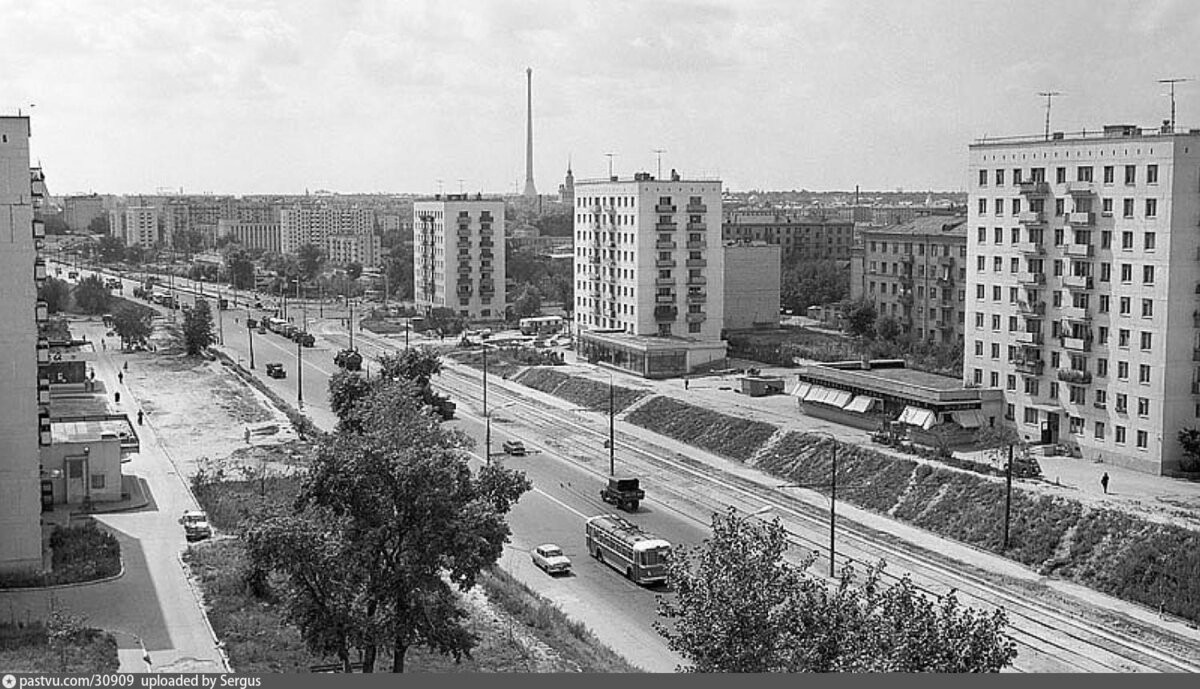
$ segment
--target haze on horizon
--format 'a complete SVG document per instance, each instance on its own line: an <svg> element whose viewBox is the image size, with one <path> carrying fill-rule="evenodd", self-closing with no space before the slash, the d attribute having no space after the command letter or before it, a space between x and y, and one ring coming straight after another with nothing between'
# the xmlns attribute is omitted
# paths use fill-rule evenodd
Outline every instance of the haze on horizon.
<svg viewBox="0 0 1200 689"><path fill-rule="evenodd" d="M665 149L662 166L690 176L720 176L728 189L962 189L968 144L980 136L1035 134L1043 130L1044 102L1035 93L1054 89L1053 129L1071 131L1114 123L1154 126L1170 115L1163 77L1196 77L1194 37L1200 34L1200 12L1190 0L1015 0L805 0L608 0L304 1L0 0L0 114L32 113L32 156L44 166L52 192L149 193L164 187L191 193L415 192L458 191L515 192L524 186L525 67L534 68L535 179L540 193L555 194L570 156L578 179L605 175L610 151L618 174L656 170L654 149ZM1178 87L1179 125L1200 126L1199 82Z"/></svg>

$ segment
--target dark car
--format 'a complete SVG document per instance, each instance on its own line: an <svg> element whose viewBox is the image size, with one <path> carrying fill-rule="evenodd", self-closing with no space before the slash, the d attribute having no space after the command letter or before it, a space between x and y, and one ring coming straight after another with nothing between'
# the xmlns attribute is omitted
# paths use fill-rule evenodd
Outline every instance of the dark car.
<svg viewBox="0 0 1200 689"><path fill-rule="evenodd" d="M522 441L516 440L508 440L504 442L502 447L505 454L517 456L522 456L526 455L526 449Z"/></svg>
<svg viewBox="0 0 1200 689"><path fill-rule="evenodd" d="M281 363L268 363L266 369L267 374L269 377L282 379L286 377L286 373Z"/></svg>

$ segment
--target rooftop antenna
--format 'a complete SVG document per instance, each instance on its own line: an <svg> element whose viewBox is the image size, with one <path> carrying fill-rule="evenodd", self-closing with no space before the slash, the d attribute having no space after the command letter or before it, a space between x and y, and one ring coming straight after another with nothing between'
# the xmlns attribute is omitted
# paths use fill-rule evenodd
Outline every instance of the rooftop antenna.
<svg viewBox="0 0 1200 689"><path fill-rule="evenodd" d="M657 158L657 175L656 179L662 180L661 169L661 163L662 153L666 152L666 149L651 149L656 154Z"/></svg>
<svg viewBox="0 0 1200 689"><path fill-rule="evenodd" d="M1160 79L1157 83L1169 84L1170 90L1171 106L1170 125L1173 134L1176 122L1176 111L1175 84L1190 81L1192 80L1188 78L1173 78L1171 79Z"/></svg>
<svg viewBox="0 0 1200 689"><path fill-rule="evenodd" d="M1057 96L1064 95L1060 92L1054 91L1049 91L1045 92L1039 92L1038 95L1046 98L1046 109L1045 132L1045 140L1050 140L1050 127L1051 115L1052 99Z"/></svg>
<svg viewBox="0 0 1200 689"><path fill-rule="evenodd" d="M438 185L438 191L439 197L443 192L443 179L437 179L436 181Z"/></svg>
<svg viewBox="0 0 1200 689"><path fill-rule="evenodd" d="M611 180L613 176L613 158L618 154L614 153L606 153L604 154L608 159L608 167L609 179Z"/></svg>
<svg viewBox="0 0 1200 689"><path fill-rule="evenodd" d="M459 193L462 194L464 193L463 186L463 184L465 180L462 178L458 178L457 180L459 184Z"/></svg>

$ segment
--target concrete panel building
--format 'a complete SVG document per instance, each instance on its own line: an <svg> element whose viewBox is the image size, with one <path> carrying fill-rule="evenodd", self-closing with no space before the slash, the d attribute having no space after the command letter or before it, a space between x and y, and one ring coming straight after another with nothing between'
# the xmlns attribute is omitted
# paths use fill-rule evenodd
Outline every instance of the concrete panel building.
<svg viewBox="0 0 1200 689"><path fill-rule="evenodd" d="M581 353L594 361L603 362L651 377L679 376L725 361L725 343L720 339L724 321L724 253L721 241L721 183L717 180L683 180L673 171L669 180L658 180L645 172L628 179L578 180L575 185L575 326Z"/></svg>
<svg viewBox="0 0 1200 689"><path fill-rule="evenodd" d="M353 256L366 267L377 267L380 255L379 242L375 235L375 215L372 209L300 206L280 209L280 251L286 254L296 254L303 245L312 244L321 248L332 263L349 263L342 260L345 256Z"/></svg>
<svg viewBox="0 0 1200 689"><path fill-rule="evenodd" d="M132 206L110 211L110 233L123 239L127 246L139 246L147 248L158 245L161 240L158 209L150 206Z"/></svg>
<svg viewBox="0 0 1200 689"><path fill-rule="evenodd" d="M854 225L853 221L784 213L732 212L723 217L721 236L723 241L751 242L756 241L782 246L784 263L809 260L848 260L854 241Z"/></svg>
<svg viewBox="0 0 1200 689"><path fill-rule="evenodd" d="M724 248L724 327L725 331L759 328L778 328L780 323L781 263L782 247L764 243L727 243Z"/></svg>
<svg viewBox="0 0 1200 689"><path fill-rule="evenodd" d="M1071 445L1087 461L1104 461L1155 474L1178 471L1182 454L1176 432L1200 425L1200 237L1200 131L1119 125L1077 134L990 139L970 145L968 230L967 319L964 372L968 382L1005 389L1007 420L1030 441Z"/></svg>
<svg viewBox="0 0 1200 689"><path fill-rule="evenodd" d="M375 234L365 235L349 235L342 234L326 236L325 245L326 258L329 263L337 265L347 265L351 263L358 263L365 268L375 268L379 266L382 252L381 238Z"/></svg>
<svg viewBox="0 0 1200 689"><path fill-rule="evenodd" d="M505 201L461 194L446 194L415 202L413 211L414 271L414 299L419 309L449 308L472 320L498 320L504 318L506 307Z"/></svg>
<svg viewBox="0 0 1200 689"><path fill-rule="evenodd" d="M96 194L85 196L69 196L64 199L64 219L69 229L73 232L79 233L86 232L91 222L97 218L105 215L104 199Z"/></svg>
<svg viewBox="0 0 1200 689"><path fill-rule="evenodd" d="M275 253L282 253L281 226L279 222L242 222L231 220L220 220L218 226L218 237L231 237L243 246L249 249L260 249Z"/></svg>
<svg viewBox="0 0 1200 689"><path fill-rule="evenodd" d="M46 305L37 301L37 286L45 277L45 267L38 255L38 245L44 235L44 227L33 220L35 198L31 185L29 140L31 134L29 117L0 117L0 295L0 320L4 325L0 330L0 423L0 571L40 569L42 563L39 468L40 427L38 368L39 352L38 321L46 318Z"/></svg>
<svg viewBox="0 0 1200 689"><path fill-rule="evenodd" d="M863 233L860 244L852 253L850 295L855 300L865 297L874 304L878 313L896 318L904 330L919 339L950 344L962 341L966 301L967 243L965 219L945 216L928 216L913 219L906 223Z"/></svg>

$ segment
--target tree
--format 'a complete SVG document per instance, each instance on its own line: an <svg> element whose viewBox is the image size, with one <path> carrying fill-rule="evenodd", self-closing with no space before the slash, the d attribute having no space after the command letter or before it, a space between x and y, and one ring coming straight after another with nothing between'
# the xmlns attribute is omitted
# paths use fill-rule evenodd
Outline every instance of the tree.
<svg viewBox="0 0 1200 689"><path fill-rule="evenodd" d="M372 383L356 370L349 370L342 368L329 378L328 384L330 407L340 421L338 427L353 431L361 431L357 413L357 405L368 396L372 388Z"/></svg>
<svg viewBox="0 0 1200 689"><path fill-rule="evenodd" d="M194 356L204 351L214 342L213 321L211 311L207 301L203 299L197 299L192 309L184 311L183 330L187 354Z"/></svg>
<svg viewBox="0 0 1200 689"><path fill-rule="evenodd" d="M1192 428L1190 429L1181 429L1178 433L1177 438L1184 452L1184 458L1182 458L1180 467L1182 471L1189 472L1195 472L1200 471L1200 430Z"/></svg>
<svg viewBox="0 0 1200 689"><path fill-rule="evenodd" d="M841 301L849 295L849 271L834 260L811 260L781 265L781 305L798 313L804 313L809 306L834 303Z"/></svg>
<svg viewBox="0 0 1200 689"><path fill-rule="evenodd" d="M110 219L107 213L102 213L91 220L88 225L87 230L88 234L102 234L107 235L111 233Z"/></svg>
<svg viewBox="0 0 1200 689"><path fill-rule="evenodd" d="M153 252L148 250L144 247L135 244L125 248L125 262L132 264L137 265L153 258Z"/></svg>
<svg viewBox="0 0 1200 689"><path fill-rule="evenodd" d="M324 254L322 249L314 244L307 243L299 247L297 254L300 275L305 279L310 281L316 278L320 272L325 259Z"/></svg>
<svg viewBox="0 0 1200 689"><path fill-rule="evenodd" d="M291 543L273 558L268 547L250 547L255 566L276 572L289 582L287 608L311 648L355 647L362 655L364 672L373 672L380 647L391 647L392 672L403 672L407 650L417 644L458 659L469 655L477 640L465 626L466 614L453 590L470 591L481 571L497 562L510 533L504 515L531 485L520 473L493 464L472 475L463 449L472 443L461 431L446 429L416 401L409 384L384 380L362 401L362 431L342 429L323 439L294 506L290 525L279 520L252 525L247 538L251 544ZM331 566L319 572L323 562Z"/></svg>
<svg viewBox="0 0 1200 689"><path fill-rule="evenodd" d="M429 386L432 376L441 372L442 366L440 358L434 349L427 347L414 347L408 349L382 355L378 359L379 378L391 380L406 380L411 381L421 388Z"/></svg>
<svg viewBox="0 0 1200 689"><path fill-rule="evenodd" d="M383 261L382 270L387 277L389 286L393 297L400 300L411 299L414 293L413 274L413 249L401 243L392 247Z"/></svg>
<svg viewBox="0 0 1200 689"><path fill-rule="evenodd" d="M891 342L895 342L901 335L903 331L901 325L895 317L889 315L885 315L879 317L875 322L875 333L880 340Z"/></svg>
<svg viewBox="0 0 1200 689"><path fill-rule="evenodd" d="M74 300L77 307L83 312L89 314L102 314L108 311L111 300L111 295L109 290L98 276L92 275L81 280L74 290Z"/></svg>
<svg viewBox="0 0 1200 689"><path fill-rule="evenodd" d="M121 238L106 234L98 241L97 252L99 260L103 263L115 263L125 260L126 249L125 242Z"/></svg>
<svg viewBox="0 0 1200 689"><path fill-rule="evenodd" d="M70 287L68 283L62 280L51 277L46 280L40 290L39 299L46 302L49 313L53 314L66 310L70 297Z"/></svg>
<svg viewBox="0 0 1200 689"><path fill-rule="evenodd" d="M255 265L245 249L239 244L233 244L225 251L224 260L231 286L237 289L252 289L255 285Z"/></svg>
<svg viewBox="0 0 1200 689"><path fill-rule="evenodd" d="M1016 657L1015 643L1005 632L1007 617L1002 609L990 614L961 606L953 592L936 601L918 591L907 576L891 586L882 583L883 562L867 570L859 582L852 566L843 567L839 580L831 586L806 573L816 556L810 555L799 565L791 565L782 560L787 547L786 532L777 520L770 524L748 519L731 508L726 515L713 515L712 537L699 546L677 550L668 563L668 586L677 593L675 599L659 598L659 615L674 624L654 623L671 647L692 663L684 670L700 672L995 672L1010 665Z"/></svg>
<svg viewBox="0 0 1200 689"><path fill-rule="evenodd" d="M516 318L532 317L540 314L542 300L541 295L535 287L527 286L521 290L519 295L513 303L512 307L513 313Z"/></svg>
<svg viewBox="0 0 1200 689"><path fill-rule="evenodd" d="M846 330L849 335L869 340L874 336L877 313L875 307L869 300L862 299L847 306L846 313Z"/></svg>
<svg viewBox="0 0 1200 689"><path fill-rule="evenodd" d="M38 213L37 219L44 221L46 233L50 235L63 235L70 234L70 228L66 222L63 213L47 214Z"/></svg>
<svg viewBox="0 0 1200 689"><path fill-rule="evenodd" d="M352 262L347 265L345 270L346 276L350 281L356 281L363 274L363 267L361 263L356 262Z"/></svg>
<svg viewBox="0 0 1200 689"><path fill-rule="evenodd" d="M436 307L431 310L426 318L426 324L429 328L434 329L447 336L455 336L462 332L465 328L465 319L452 309L444 307Z"/></svg>
<svg viewBox="0 0 1200 689"><path fill-rule="evenodd" d="M55 607L51 612L46 624L46 628L49 646L59 654L60 672L67 672L67 649L78 647L91 630L87 626L87 618L80 615L73 614L63 609Z"/></svg>
<svg viewBox="0 0 1200 689"><path fill-rule="evenodd" d="M145 345L152 332L152 313L148 311L142 311L132 306L126 306L116 311L114 315L113 324L113 329L121 340L123 349L135 345Z"/></svg>

